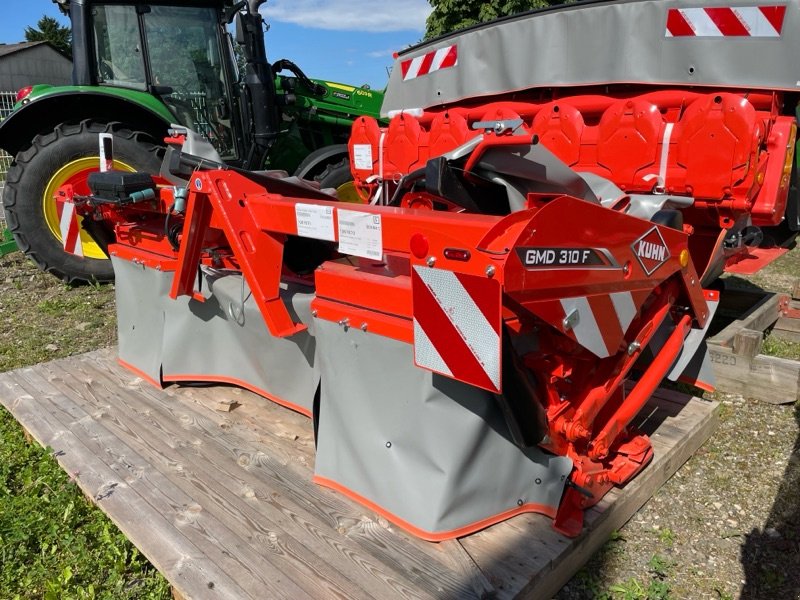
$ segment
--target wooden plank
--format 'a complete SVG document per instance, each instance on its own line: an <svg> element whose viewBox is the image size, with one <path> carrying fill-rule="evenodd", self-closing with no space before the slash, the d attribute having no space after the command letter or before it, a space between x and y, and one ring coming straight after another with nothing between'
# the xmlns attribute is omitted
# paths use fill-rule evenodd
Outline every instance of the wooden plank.
<svg viewBox="0 0 800 600"><path fill-rule="evenodd" d="M777 337L782 337L782 331L786 330L785 338L800 340L800 325L796 319L787 319L781 315L792 304L786 294L744 292L739 290L727 290L722 294L723 300L728 294L728 303L732 302L745 313L716 335L707 340L709 356L715 375L717 389L775 404L784 404L794 402L800 397L800 363L782 358L760 354L764 331L774 325L773 332ZM748 310L746 303L747 298L758 300Z"/></svg>
<svg viewBox="0 0 800 600"><path fill-rule="evenodd" d="M747 328L743 328L736 333L733 339L732 348L734 355L752 358L759 354L762 348L764 335L762 331L755 331Z"/></svg>
<svg viewBox="0 0 800 600"><path fill-rule="evenodd" d="M550 520L534 513L520 516L459 540L434 545L414 538L346 498L312 483L313 439L309 420L241 390L220 388L240 405L234 412L220 413L212 407L217 388L173 388L159 391L116 366L113 352L102 351L38 366L26 372L0 374L0 401L17 406L11 413L38 435L67 449L59 461L70 473L80 469L80 482L99 506L120 522L123 530L173 583L177 594L186 598L324 597L437 598L549 598L650 496L708 436L716 421L716 405L661 390L636 420L651 436L655 452L653 463L623 489L614 489L586 514L586 531L573 541L552 530Z"/></svg>
<svg viewBox="0 0 800 600"><path fill-rule="evenodd" d="M153 463L140 455L98 423L96 419L72 402L70 398L53 387L42 375L42 369L26 372L26 381L20 382L27 389L29 384L44 393L39 397L43 408L80 437L86 447L131 487L135 488L144 499L160 514L172 521L175 527L199 547L203 547L207 556L242 586L247 598L257 598L262 592L277 597L318 597L318 590L305 591L291 580L281 576L281 569L260 558L264 549L248 546L247 537L232 532L225 523L209 514L207 502L198 502L197 494L185 493L175 482L153 467ZM65 387L63 380L55 379L53 383L59 383ZM337 597L348 597L344 592Z"/></svg>
<svg viewBox="0 0 800 600"><path fill-rule="evenodd" d="M771 335L777 338L796 343L800 343L800 319L784 317L780 317L776 322L770 334Z"/></svg>
<svg viewBox="0 0 800 600"><path fill-rule="evenodd" d="M14 380L2 376L0 384L5 393L0 394L0 401L16 419L27 424L28 429L42 446L51 448L61 467L72 476L87 496L93 499L105 513L114 512L117 516L115 523L138 548L148 548L147 557L181 594L190 598L241 598L246 597L240 586L155 510L100 460L87 450L75 434L41 410L36 398L27 392ZM15 379L21 374L17 370Z"/></svg>
<svg viewBox="0 0 800 600"><path fill-rule="evenodd" d="M381 568L371 572L379 575L384 572L392 585L400 591L409 583L415 588L427 589L431 594L437 594L443 589L451 588L452 593L463 593L464 584L448 574L430 577L440 565L437 560L432 561L421 557L420 547L426 548L430 545L417 539L397 536L388 542L394 548L387 554L385 550L388 541L371 539L384 528L369 529L364 527L364 512L360 507L342 499L336 493L312 484L308 466L289 459L277 462L272 459L274 444L262 452L242 447L241 440L230 430L220 430L204 416L193 413L189 415L182 411L182 405L163 405L148 403L144 412L140 406L142 394L112 394L114 381L100 368L93 372L94 362L85 362L78 369L82 376L98 384L113 386L105 389L110 401L118 406L118 413L128 412L135 415L135 421L164 439L176 439L197 428L204 439L230 445L229 457L217 452L204 452L196 468L215 466L209 473L224 472L223 480L216 482L218 486L234 485L251 490L255 498L264 497L276 502L270 490L263 490L264 472L288 488L281 496L289 500L294 497L303 498L304 502L296 504L293 509L297 516L316 519L320 528L327 526L338 531L347 531L349 537L358 535L363 554L364 546L379 551L371 553L381 560ZM159 398L161 393L149 386L144 386L145 396ZM352 558L358 554L345 546L340 550ZM323 512L316 509L321 506L335 506L334 512ZM360 558L360 568L370 568L369 560ZM194 465L193 454L183 456L182 460ZM206 445L198 445L194 449L201 454ZM309 429L311 425L305 417L300 417ZM344 529L350 523L356 532ZM288 440L276 437L285 445ZM407 588L404 593L414 596ZM250 474L254 471L260 472L258 476ZM410 579L405 585L403 579Z"/></svg>
<svg viewBox="0 0 800 600"><path fill-rule="evenodd" d="M775 404L793 403L800 398L800 362L773 356L759 355L753 357L737 356L731 348L708 344L709 357L714 368L717 389Z"/></svg>
<svg viewBox="0 0 800 600"><path fill-rule="evenodd" d="M782 308L787 305L788 297L784 294L766 293L744 314L716 335L707 340L708 345L731 347L735 336L740 330L745 329L762 332L775 323L781 314Z"/></svg>
<svg viewBox="0 0 800 600"><path fill-rule="evenodd" d="M477 564L458 539L444 541L438 544L439 549L449 557L455 571L460 574L465 581L468 581L476 598L480 599L493 598L496 594L496 590Z"/></svg>

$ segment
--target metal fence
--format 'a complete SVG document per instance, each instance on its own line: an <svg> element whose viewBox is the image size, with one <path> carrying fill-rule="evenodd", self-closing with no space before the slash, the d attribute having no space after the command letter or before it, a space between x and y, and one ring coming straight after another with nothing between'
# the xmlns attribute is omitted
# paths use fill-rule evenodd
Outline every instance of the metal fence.
<svg viewBox="0 0 800 600"><path fill-rule="evenodd" d="M0 91L0 121L9 115L15 103L16 96L16 92ZM2 198L2 194L5 183L7 171L12 161L12 157L0 149L0 198ZM5 229L5 220L2 205L0 201L0 238L2 235L2 230Z"/></svg>

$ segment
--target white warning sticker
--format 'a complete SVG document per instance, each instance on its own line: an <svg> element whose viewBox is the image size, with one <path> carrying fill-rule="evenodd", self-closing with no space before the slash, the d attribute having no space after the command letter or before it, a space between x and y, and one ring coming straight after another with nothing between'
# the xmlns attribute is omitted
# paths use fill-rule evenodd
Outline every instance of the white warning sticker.
<svg viewBox="0 0 800 600"><path fill-rule="evenodd" d="M372 170L373 165L372 150L372 146L368 144L354 144L353 151L354 160L356 169L365 170Z"/></svg>
<svg viewBox="0 0 800 600"><path fill-rule="evenodd" d="M299 236L331 241L335 241L334 226L333 219L334 207L299 203L295 205L295 211L297 230Z"/></svg>
<svg viewBox="0 0 800 600"><path fill-rule="evenodd" d="M378 260L382 260L383 251L382 242L382 232L381 215L338 209L338 220L339 252L356 256Z"/></svg>
<svg viewBox="0 0 800 600"><path fill-rule="evenodd" d="M113 135L109 133L100 133L99 136L100 172L106 172L113 169Z"/></svg>

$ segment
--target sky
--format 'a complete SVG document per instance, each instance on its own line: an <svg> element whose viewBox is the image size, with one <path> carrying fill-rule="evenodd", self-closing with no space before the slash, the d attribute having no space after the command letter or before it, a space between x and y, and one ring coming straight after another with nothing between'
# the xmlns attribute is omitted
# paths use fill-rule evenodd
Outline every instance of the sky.
<svg viewBox="0 0 800 600"><path fill-rule="evenodd" d="M270 0L262 10L271 26L265 37L270 62L283 58L290 59L311 77L357 85L367 84L376 89L383 89L388 79L388 68L393 64L392 53L422 40L425 20L431 9L427 0ZM2 0L4 4L13 4L13 8L6 10L0 23L0 43L13 43L24 41L25 26L34 26L43 14L54 17L66 25L70 23L50 0Z"/></svg>

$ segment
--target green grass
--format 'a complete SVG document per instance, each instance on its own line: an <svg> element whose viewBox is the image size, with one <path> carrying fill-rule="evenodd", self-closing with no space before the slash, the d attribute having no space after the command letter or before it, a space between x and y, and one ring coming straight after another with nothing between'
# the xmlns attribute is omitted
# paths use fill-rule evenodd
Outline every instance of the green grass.
<svg viewBox="0 0 800 600"><path fill-rule="evenodd" d="M768 335L765 339L762 348L762 354L795 360L800 360L800 343L781 339L772 335Z"/></svg>
<svg viewBox="0 0 800 600"><path fill-rule="evenodd" d="M170 597L170 586L102 512L88 502L51 455L37 444L27 442L20 427L5 409L0 408L0 597L5 598L42 598L46 600L107 598L112 599L165 599Z"/></svg>
<svg viewBox="0 0 800 600"><path fill-rule="evenodd" d="M87 286L73 287L64 285L47 274L33 273L33 280L17 279L0 286L0 372L38 363L107 346L115 342L114 286ZM0 279L4 275L0 267Z"/></svg>
<svg viewBox="0 0 800 600"><path fill-rule="evenodd" d="M672 529L666 527L658 531L658 536L660 541L665 544L669 546L673 545L675 539L675 535Z"/></svg>
<svg viewBox="0 0 800 600"><path fill-rule="evenodd" d="M592 598L596 600L668 600L673 598L669 582L676 563L673 560L661 554L653 554L647 564L647 574L641 578L632 577L622 580L609 580L605 572L605 567L626 560L625 539L619 532L615 531L607 542L574 577L569 584L570 592L582 598ZM673 544L675 535L669 528L657 531L659 539L668 550Z"/></svg>
<svg viewBox="0 0 800 600"><path fill-rule="evenodd" d="M170 586L103 513L86 499L48 451L26 440L20 427L9 413L0 406L0 600L21 599L166 599L170 597ZM114 286L66 286L51 276L40 272L19 253L0 258L0 372L104 347L115 341Z"/></svg>

